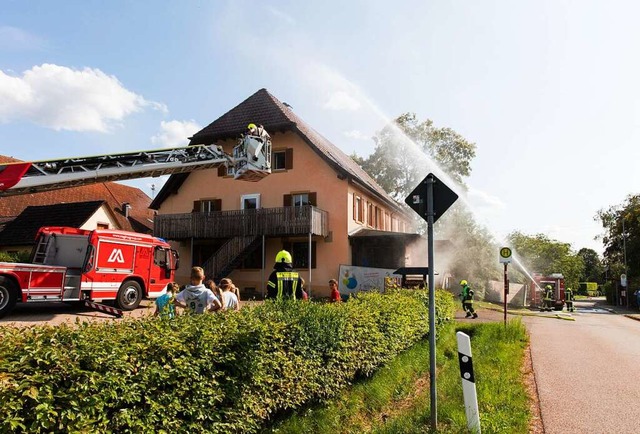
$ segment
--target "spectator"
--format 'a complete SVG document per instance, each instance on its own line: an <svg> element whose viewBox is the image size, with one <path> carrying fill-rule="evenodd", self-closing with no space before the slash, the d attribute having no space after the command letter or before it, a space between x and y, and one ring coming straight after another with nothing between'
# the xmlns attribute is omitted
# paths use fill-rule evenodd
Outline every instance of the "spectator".
<svg viewBox="0 0 640 434"><path fill-rule="evenodd" d="M156 309L153 316L159 316L166 319L173 319L175 316L175 295L179 289L179 285L175 282L171 282L167 284L166 293L156 299L155 303L156 305Z"/></svg>
<svg viewBox="0 0 640 434"><path fill-rule="evenodd" d="M234 291L235 286L231 280L232 279L223 278L220 283L220 287L222 291L222 306L224 310L239 310L240 306L239 301Z"/></svg>
<svg viewBox="0 0 640 434"><path fill-rule="evenodd" d="M212 310L217 300L212 291L204 286L202 282L204 278L204 270L200 267L192 267L190 278L190 285L186 285L185 289L184 289L177 294L175 300L177 305L187 309L190 314L202 314L207 311Z"/></svg>
<svg viewBox="0 0 640 434"><path fill-rule="evenodd" d="M307 300L309 299L308 294L305 288L306 287L306 283L304 279L305 278L300 277L301 285L302 296L302 300Z"/></svg>
<svg viewBox="0 0 640 434"><path fill-rule="evenodd" d="M333 302L340 302L342 301L341 296L338 289L338 284L337 280L333 279L330 279L329 284L331 291L330 301Z"/></svg>
<svg viewBox="0 0 640 434"><path fill-rule="evenodd" d="M221 309L222 307L222 302L221 304L222 299L221 292L219 288L215 283L213 280L210 279L205 282L205 287L206 287L212 291L216 299L216 300L213 304L212 309L213 311L217 311Z"/></svg>

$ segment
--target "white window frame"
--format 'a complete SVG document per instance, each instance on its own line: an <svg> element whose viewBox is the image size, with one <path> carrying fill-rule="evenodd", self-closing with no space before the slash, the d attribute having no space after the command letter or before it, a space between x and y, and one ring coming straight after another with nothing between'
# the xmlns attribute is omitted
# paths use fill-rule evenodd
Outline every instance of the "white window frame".
<svg viewBox="0 0 640 434"><path fill-rule="evenodd" d="M256 203L256 209L260 208L260 194L246 194L241 196L241 210L246 210L245 205L247 200L255 199Z"/></svg>

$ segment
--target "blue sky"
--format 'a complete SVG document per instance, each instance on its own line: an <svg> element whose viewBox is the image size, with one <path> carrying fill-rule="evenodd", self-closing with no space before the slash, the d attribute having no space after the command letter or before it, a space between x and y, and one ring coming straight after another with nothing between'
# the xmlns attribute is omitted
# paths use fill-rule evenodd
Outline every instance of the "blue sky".
<svg viewBox="0 0 640 434"><path fill-rule="evenodd" d="M298 115L347 153L367 155L374 149L371 137L389 119L409 110L434 121L436 126L453 128L478 146L467 198L478 219L500 238L515 229L530 234L543 232L578 249L587 246L601 252L601 243L592 239L602 231L594 218L597 210L621 203L628 194L636 194L640 173L634 166L639 156L640 63L637 57L640 40L639 5L632 1L561 0L513 1L353 1L349 2L249 1L63 1L0 1L0 153L27 161L184 145L187 137L263 87L292 106ZM136 181L151 196L149 185L157 180Z"/></svg>

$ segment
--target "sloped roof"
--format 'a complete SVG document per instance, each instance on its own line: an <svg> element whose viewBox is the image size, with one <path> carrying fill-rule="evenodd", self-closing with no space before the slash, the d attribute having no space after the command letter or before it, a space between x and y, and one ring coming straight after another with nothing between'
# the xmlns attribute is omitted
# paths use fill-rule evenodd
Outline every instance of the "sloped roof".
<svg viewBox="0 0 640 434"><path fill-rule="evenodd" d="M105 201L112 212L114 218L122 230L150 233L153 229L154 211L148 208L152 199L138 188L112 182L104 182L95 184L14 196L0 197L0 222L12 220L22 213L29 206L36 206L93 201ZM132 206L129 211L129 220L124 216L124 212L121 208L123 203L128 203ZM0 156L0 163L22 161L4 156ZM143 225L147 230L141 230Z"/></svg>
<svg viewBox="0 0 640 434"><path fill-rule="evenodd" d="M6 225L0 234L0 245L20 245L33 244L36 234L40 227L45 226L60 226L79 227L85 223L106 201L90 201L88 202L64 203L49 205L33 206L29 206L24 209L21 214Z"/></svg>
<svg viewBox="0 0 640 434"><path fill-rule="evenodd" d="M400 212L406 214L406 211L377 184L355 161L295 114L291 108L284 104L263 88L258 91L200 131L192 136L190 144L212 144L218 140L222 140L235 138L246 131L247 125L251 122L263 125L270 134L278 132L293 131L300 135L306 143L334 169L339 173L357 183ZM158 209L169 194L176 191L188 176L188 174L178 174L170 177L151 204L151 208Z"/></svg>

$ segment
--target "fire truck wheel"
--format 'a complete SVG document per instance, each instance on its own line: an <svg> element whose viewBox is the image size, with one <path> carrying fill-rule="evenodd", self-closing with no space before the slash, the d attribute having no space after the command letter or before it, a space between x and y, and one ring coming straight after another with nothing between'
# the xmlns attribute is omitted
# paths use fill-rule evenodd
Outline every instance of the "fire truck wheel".
<svg viewBox="0 0 640 434"><path fill-rule="evenodd" d="M7 314L13 309L17 301L18 295L18 291L13 282L9 279L5 277L0 277L0 318L4 317Z"/></svg>
<svg viewBox="0 0 640 434"><path fill-rule="evenodd" d="M137 282L132 280L128 280L123 283L120 288L117 295L116 303L119 308L123 310L132 310L138 307L141 301L142 297L142 290L140 286Z"/></svg>

